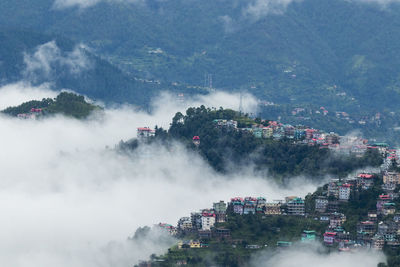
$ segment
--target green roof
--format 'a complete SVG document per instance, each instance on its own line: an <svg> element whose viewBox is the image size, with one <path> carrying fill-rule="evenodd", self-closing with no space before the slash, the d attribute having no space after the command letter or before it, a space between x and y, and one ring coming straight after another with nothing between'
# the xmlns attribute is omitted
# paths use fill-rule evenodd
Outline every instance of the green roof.
<svg viewBox="0 0 400 267"><path fill-rule="evenodd" d="M380 142L372 144L375 146L379 146L388 147L388 144L383 142Z"/></svg>
<svg viewBox="0 0 400 267"><path fill-rule="evenodd" d="M277 246L287 247L292 245L292 242L280 241L278 241L277 244Z"/></svg>

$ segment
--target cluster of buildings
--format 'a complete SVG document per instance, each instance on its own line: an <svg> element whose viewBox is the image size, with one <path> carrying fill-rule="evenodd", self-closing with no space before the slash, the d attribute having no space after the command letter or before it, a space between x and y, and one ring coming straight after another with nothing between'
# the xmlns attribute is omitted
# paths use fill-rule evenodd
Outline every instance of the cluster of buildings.
<svg viewBox="0 0 400 267"><path fill-rule="evenodd" d="M293 196L291 197L286 197L285 200L275 200L271 202L267 202L266 198L262 197L254 198L256 197L247 197L243 198L239 197L232 198L229 204L232 208L234 213L242 215L245 214L256 214L256 213L268 215L296 215L305 216L305 204L303 199L298 197Z"/></svg>
<svg viewBox="0 0 400 267"><path fill-rule="evenodd" d="M368 145L368 140L354 136L340 136L332 131L328 133L318 129L314 129L303 125L298 125L294 126L289 124L285 124L275 121L263 121L262 124L254 124L250 127L242 128L238 127L238 122L233 120L226 120L218 119L214 121L216 127L221 128L225 127L226 128L251 132L256 138L271 139L279 140L283 138L293 140L296 144L319 145L323 148L329 148L342 153L352 153L361 155L367 151L368 148L374 148ZM295 112L300 112L302 109L295 109Z"/></svg>
<svg viewBox="0 0 400 267"><path fill-rule="evenodd" d="M222 239L220 238L230 239L230 230L222 227L216 227L216 223L223 223L227 221L227 212L229 208L234 213L241 215L252 214L279 215L288 215L305 216L305 203L303 199L298 197L288 197L284 200L276 200L272 202L267 202L266 198L262 197L234 197L227 203L222 200L213 204L213 208L200 210L199 212L192 212L190 216L181 218L179 219L176 227L169 224L161 223L156 226L164 229L174 236L193 235L197 236L200 239L183 241L178 244L178 248L198 248L208 246L207 243L201 242L198 240L207 240L211 238ZM249 249L254 249L254 247L249 247Z"/></svg>
<svg viewBox="0 0 400 267"><path fill-rule="evenodd" d="M230 238L230 233L229 229L222 228L218 228L214 227L216 223L221 223L226 222L228 205L227 203L222 200L213 204L213 209L203 209L197 212L193 212L187 217L183 217L179 219L176 227L168 224L161 223L156 226L163 228L168 231L172 235L176 236L180 236L188 234L193 234L198 236L199 240L206 240L212 237L217 238ZM179 248L198 248L207 246L207 244L203 242L196 240L188 240L186 241L181 241L178 245Z"/></svg>
<svg viewBox="0 0 400 267"><path fill-rule="evenodd" d="M350 124L357 124L361 125L374 124L378 126L381 125L382 121L382 114L380 113L379 112L372 116L371 117L365 116L360 117L356 118L351 117L348 113L340 111L337 111L335 114L336 118L346 121Z"/></svg>
<svg viewBox="0 0 400 267"><path fill-rule="evenodd" d="M371 116L352 116L348 113L343 111L337 111L331 113L334 117L338 119L346 122L350 124L357 124L361 126L373 124L374 125L379 126L382 124L382 120L383 116L379 112ZM326 116L330 113L325 107L321 107L318 109L313 109L301 107L296 107L292 109L290 114L295 117L302 120L310 120L313 114ZM336 95L340 96L346 96L346 93L343 92Z"/></svg>
<svg viewBox="0 0 400 267"><path fill-rule="evenodd" d="M331 179L318 193L311 196L312 205L306 207L305 200L300 197L293 196L280 200L269 201L264 197L232 197L228 203L222 201L214 203L212 208L193 212L187 217L180 218L176 227L166 224L158 224L172 235L197 237L195 239L183 241L178 244L178 248L199 248L209 246L203 241L212 238L231 240L230 229L219 227L218 223L223 223L228 220L227 213L232 213L240 215L259 214L266 216L307 216L326 224L325 231L318 236L316 232L309 229L303 231L300 239L304 242L321 239L326 246L336 247L341 251L349 251L356 248L363 247L382 249L384 245L391 246L400 246L400 213L397 208L395 200L399 198L398 187L400 185L399 158L397 151L389 148L387 144L383 143L368 144L367 140L356 137L341 137L334 133L325 133L316 129L312 129L302 126L284 125L274 121L268 122L268 126L254 125L250 128L238 128L238 122L231 120L214 120L216 127L225 127L237 130L251 131L257 138L290 138L306 144L317 144L339 150L344 149L351 152L361 154L370 149L376 150L384 156L384 162L381 167L380 173L370 172L361 172L354 176L343 179ZM367 213L360 216L360 220L356 223L356 232L350 233L346 223L348 219L343 212L348 202L353 200L367 190L377 190L378 185L380 193L376 198L374 208ZM148 128L138 128L138 134L146 137L151 136L152 130ZM288 247L292 243L280 240L276 245L280 248ZM197 146L200 142L200 137L194 136L193 141ZM249 245L248 249L256 249L258 245ZM394 164L398 168L393 168Z"/></svg>
<svg viewBox="0 0 400 267"><path fill-rule="evenodd" d="M17 117L21 119L29 119L34 120L43 115L43 109L41 108L31 108L30 112L26 113L17 114Z"/></svg>
<svg viewBox="0 0 400 267"><path fill-rule="evenodd" d="M396 201L399 197L399 193L396 189L400 183L400 173L389 167L396 163L398 158L396 153L385 146L381 146L382 153L386 153L386 159L381 169L381 173L360 173L355 177L342 180L334 179L329 182L320 195L315 197L314 215L318 215L315 219L327 222L327 227L323 237L324 244L328 246L337 246L340 251L348 251L360 247L365 247L377 249L381 249L385 246L400 247L400 215L396 205ZM351 200L353 194L359 193L377 186L380 185L379 191L381 192L376 199L374 208L363 215L361 220L357 222L356 233L350 233L344 229L343 225L346 221L346 216L338 211L341 204ZM390 160L390 164L386 163Z"/></svg>
<svg viewBox="0 0 400 267"><path fill-rule="evenodd" d="M166 229L171 235L182 236L182 235L197 236L197 239L182 241L178 244L178 248L197 248L208 247L207 241L211 238L231 240L234 245L229 228L218 227L218 223L226 222L228 211L239 215L258 214L265 216L307 216L326 224L325 231L319 235L314 230L308 229L303 231L301 235L301 241L306 242L321 239L326 246L336 247L341 251L350 251L357 248L364 247L378 249L382 249L384 245L393 246L400 246L400 217L394 201L399 195L391 185L400 185L400 173L385 171L381 174L362 172L353 177L342 180L334 179L324 186L322 191L318 191L318 195L312 195L313 207L306 210L305 202L302 198L293 196L287 197L283 200L276 200L269 202L265 197L233 197L227 204L223 201L213 203L213 208L191 213L190 217L183 217L179 219L176 227L168 224L159 224L159 227ZM375 209L368 211L357 224L357 231L351 233L345 229L345 224L348 218L342 213L340 207L352 199L352 195L356 192L360 192L371 189L380 183L378 179L382 180L382 193L377 197ZM279 248L291 247L291 242L280 241L275 245ZM260 245L249 245L248 249L262 248Z"/></svg>

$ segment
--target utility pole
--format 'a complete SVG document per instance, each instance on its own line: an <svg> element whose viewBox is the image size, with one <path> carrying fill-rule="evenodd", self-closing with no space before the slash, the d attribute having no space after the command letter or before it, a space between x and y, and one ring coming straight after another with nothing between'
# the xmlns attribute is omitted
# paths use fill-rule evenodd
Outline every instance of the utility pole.
<svg viewBox="0 0 400 267"><path fill-rule="evenodd" d="M241 90L240 92L240 96L239 111L240 115L242 115L243 109L243 94Z"/></svg>

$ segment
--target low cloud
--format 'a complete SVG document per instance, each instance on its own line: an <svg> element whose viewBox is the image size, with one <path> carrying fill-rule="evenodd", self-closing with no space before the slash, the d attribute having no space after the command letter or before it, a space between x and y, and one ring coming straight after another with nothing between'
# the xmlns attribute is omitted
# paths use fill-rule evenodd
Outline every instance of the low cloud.
<svg viewBox="0 0 400 267"><path fill-rule="evenodd" d="M229 34L235 32L239 27L236 21L229 16L227 15L223 15L225 16L220 16L219 18L223 25L224 29L225 32Z"/></svg>
<svg viewBox="0 0 400 267"><path fill-rule="evenodd" d="M1 88L0 93L0 111L10 106L16 106L21 104L21 103L29 101L34 99L39 100L49 97L53 98L57 96L57 92L51 90L51 86L48 84L43 84L39 86L31 86L29 83L20 82L12 84L8 84Z"/></svg>
<svg viewBox="0 0 400 267"><path fill-rule="evenodd" d="M261 195L271 199L280 199L287 195L304 195L314 190L317 185L303 182L284 190L268 179L256 175L251 168L243 168L243 172L228 176L217 173L197 154L187 150L177 142L170 150L155 145L142 146L135 153L128 155L114 150L114 145L135 136L137 127L159 125L168 126L175 112L200 103L210 106L238 106L240 96L218 93L209 96L201 96L187 100L185 104L175 101L173 95L163 95L162 99L157 100L152 114L141 112L130 106L105 110L104 114L81 121L61 116L35 121L12 118L0 115L1 134L0 143L2 150L0 154L0 212L4 218L0 223L0 262L6 266L24 267L29 266L87 267L110 266L131 266L141 259L146 259L150 254L165 251L169 245L151 246L152 242L157 242L157 235L149 240L146 246L141 243L134 245L126 240L128 236L132 236L137 227L162 222L176 224L177 219L199 209L211 207L213 201L226 200L233 196ZM31 88L15 84L0 89L1 101L21 99ZM36 87L37 99L54 96L53 92ZM138 254L137 246L142 248Z"/></svg>
<svg viewBox="0 0 400 267"><path fill-rule="evenodd" d="M23 73L25 78L32 81L45 78L45 79L49 79L53 78L55 69L66 69L69 75L75 75L80 73L85 70L89 69L91 67L91 63L85 54L83 45L75 47L73 51L67 52L62 51L57 45L55 41L51 41L42 45L38 46L32 54L25 53L24 56L25 69Z"/></svg>
<svg viewBox="0 0 400 267"><path fill-rule="evenodd" d="M245 17L247 17L252 20L258 20L263 17L270 14L283 14L286 10L289 5L293 2L299 2L303 0L254 0L244 9L243 13Z"/></svg>
<svg viewBox="0 0 400 267"><path fill-rule="evenodd" d="M95 5L101 2L105 2L124 3L133 3L145 1L146 0L55 0L53 7L56 9L61 9L75 7L82 9L90 7Z"/></svg>
<svg viewBox="0 0 400 267"><path fill-rule="evenodd" d="M385 256L382 252L366 250L359 250L352 253L340 253L338 252L328 253L326 249L319 244L315 243L316 244L304 245L298 244L289 249L280 251L277 253L263 253L254 257L251 266L258 267L290 267L294 266L299 267L320 266L329 267L334 267L338 266L345 267L361 266L366 267L376 267L381 262L386 262Z"/></svg>
<svg viewBox="0 0 400 267"><path fill-rule="evenodd" d="M393 3L400 3L400 1L398 0L349 0L354 2L369 3L376 3L381 5L386 6Z"/></svg>

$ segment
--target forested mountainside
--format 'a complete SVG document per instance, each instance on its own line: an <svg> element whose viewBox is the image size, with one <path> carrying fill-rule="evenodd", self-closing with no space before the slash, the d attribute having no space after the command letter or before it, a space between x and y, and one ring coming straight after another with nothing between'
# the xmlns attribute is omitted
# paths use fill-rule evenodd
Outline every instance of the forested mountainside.
<svg viewBox="0 0 400 267"><path fill-rule="evenodd" d="M99 111L103 108L87 102L84 98L84 96L73 94L75 93L62 92L54 99L50 98L46 98L41 100L32 100L21 104L21 105L13 107L9 107L2 111L1 112L8 115L25 119L31 119L42 118L51 115L60 114L76 118L81 119L88 117L93 111Z"/></svg>
<svg viewBox="0 0 400 267"><path fill-rule="evenodd" d="M27 30L14 30L0 30L0 83L5 84L25 80L35 85L50 82L54 89L60 90L66 88L95 99L108 103L124 103L128 102L145 108L152 97L161 90L161 85L157 83L152 83L138 80L132 75L125 73L117 67L92 53L88 48L60 35L52 34L44 34ZM162 89L168 89L165 85Z"/></svg>
<svg viewBox="0 0 400 267"><path fill-rule="evenodd" d="M168 147L176 141L179 141L200 154L215 170L224 173L238 173L243 166L252 166L264 176L268 169L268 175L271 175L285 183L295 176L303 176L309 179L321 180L330 175L345 177L350 173L360 168L367 167L379 167L382 163L382 156L376 150L369 150L362 154L347 151L343 154L330 149L320 143L309 143L300 132L305 133L307 129L298 130L298 137L288 137L283 134L280 138L267 137L259 132L263 129L272 128L268 121L262 121L258 119L252 119L245 115L231 109L212 109L203 106L196 108L189 108L185 115L179 112L173 118L169 129L156 128L154 135L144 139L139 133L137 138L119 144L118 148L127 151L135 151L142 141ZM147 128L137 130L147 132ZM229 125L230 121L234 125ZM281 131L277 128L276 132Z"/></svg>
<svg viewBox="0 0 400 267"><path fill-rule="evenodd" d="M97 4L86 8L54 6L54 0L29 1L25 0L13 1L5 0L0 5L0 21L3 28L23 28L45 33L61 35L94 48L96 53L105 57L122 68L141 77L204 86L204 74L213 74L213 86L230 90L245 88L259 97L277 102L310 103L350 110L396 108L395 102L399 100L398 69L400 65L400 59L397 52L400 45L400 24L399 4L393 3L383 8L377 4L358 1L332 0L314 0L294 1L286 7L278 5L274 8L255 10L256 1L215 1L149 0L139 3L101 1ZM134 97L126 93L125 97ZM348 95L343 98L343 91Z"/></svg>

